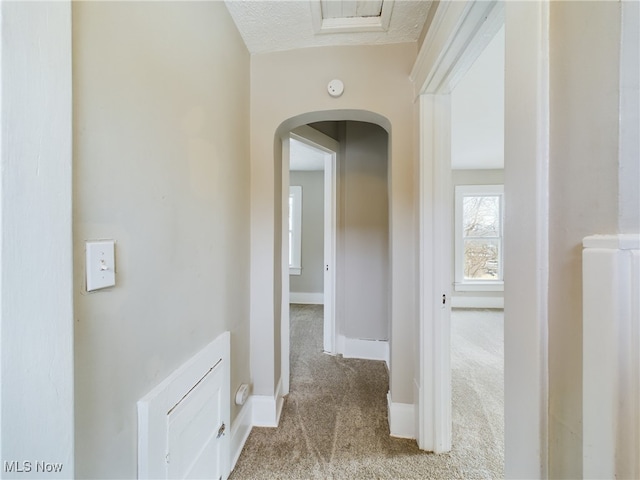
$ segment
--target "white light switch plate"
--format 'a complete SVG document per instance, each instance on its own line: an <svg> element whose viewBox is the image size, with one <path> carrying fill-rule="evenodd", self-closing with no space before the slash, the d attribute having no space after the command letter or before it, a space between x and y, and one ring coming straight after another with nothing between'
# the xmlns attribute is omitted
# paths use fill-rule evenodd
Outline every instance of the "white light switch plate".
<svg viewBox="0 0 640 480"><path fill-rule="evenodd" d="M114 240L103 240L99 241L86 241L86 275L87 291L91 291L116 285L115 284L115 244Z"/></svg>

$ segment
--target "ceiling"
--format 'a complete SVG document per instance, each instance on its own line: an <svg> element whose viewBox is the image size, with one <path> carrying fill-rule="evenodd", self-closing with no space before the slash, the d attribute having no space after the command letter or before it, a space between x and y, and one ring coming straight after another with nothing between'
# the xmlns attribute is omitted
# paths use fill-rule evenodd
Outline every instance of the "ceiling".
<svg viewBox="0 0 640 480"><path fill-rule="evenodd" d="M432 4L431 0L225 0L226 5L244 40L247 47L251 54L265 53L317 46L373 45L408 42L415 42L419 38Z"/></svg>
<svg viewBox="0 0 640 480"><path fill-rule="evenodd" d="M290 138L290 170L295 171L315 171L324 170L324 161L327 154L322 151L293 138Z"/></svg>
<svg viewBox="0 0 640 480"><path fill-rule="evenodd" d="M504 169L504 67L505 43L504 26L497 33L454 89L451 95L451 164L453 169Z"/></svg>
<svg viewBox="0 0 640 480"><path fill-rule="evenodd" d="M225 0L226 5L250 53L258 54L321 46L375 45L419 41L431 8L438 3L430 0ZM504 32L493 40L452 93L452 169L476 169L503 168L503 122ZM324 155L306 144L291 140L291 170L323 170Z"/></svg>

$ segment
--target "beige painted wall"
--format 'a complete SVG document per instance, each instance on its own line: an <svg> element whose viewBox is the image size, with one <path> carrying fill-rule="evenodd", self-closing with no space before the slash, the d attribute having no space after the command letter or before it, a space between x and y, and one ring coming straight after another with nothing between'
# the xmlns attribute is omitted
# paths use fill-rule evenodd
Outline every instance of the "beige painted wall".
<svg viewBox="0 0 640 480"><path fill-rule="evenodd" d="M618 132L620 2L552 2L550 13L551 28L550 33L550 187L549 262L550 266L549 301L549 470L551 478L582 478L582 262L581 257L583 237L593 234L614 234L618 232Z"/></svg>
<svg viewBox="0 0 640 480"><path fill-rule="evenodd" d="M372 340L389 340L389 306L391 295L389 277L389 209L387 164L388 138L386 131L377 125L361 122L345 122L341 145L344 149L340 156L339 176L338 237L337 332L348 338Z"/></svg>
<svg viewBox="0 0 640 480"><path fill-rule="evenodd" d="M377 120L390 130L390 164L389 168L391 245L390 281L392 294L391 315L394 321L391 327L391 390L394 401L413 403L413 350L408 348L414 337L416 281L415 267L416 263L415 225L416 193L414 188L413 91L409 76L416 53L416 44L397 44L384 46L344 47L330 47L254 55L251 59L251 232L251 344L254 391L264 395L273 395L280 376L280 337L281 261L280 256L281 208L281 160L280 143L275 137L280 128L282 134L296 126L322 120ZM332 98L327 94L326 85L333 78L340 78L345 84L345 92L340 98Z"/></svg>
<svg viewBox="0 0 640 480"><path fill-rule="evenodd" d="M223 331L231 330L231 392L249 379L249 311L247 295L249 287L249 155L247 138L249 111L249 56L223 2L74 2L73 9L74 169L74 297L75 303L76 473L78 477L134 478L136 474L136 401ZM116 239L117 274L115 288L87 294L84 290L84 239ZM232 419L238 414L234 405Z"/></svg>
<svg viewBox="0 0 640 480"><path fill-rule="evenodd" d="M323 271L324 259L324 171L290 171L290 185L298 185L302 187L302 236L301 243L302 270L300 275L290 275L290 292L322 293L324 289L324 275Z"/></svg>

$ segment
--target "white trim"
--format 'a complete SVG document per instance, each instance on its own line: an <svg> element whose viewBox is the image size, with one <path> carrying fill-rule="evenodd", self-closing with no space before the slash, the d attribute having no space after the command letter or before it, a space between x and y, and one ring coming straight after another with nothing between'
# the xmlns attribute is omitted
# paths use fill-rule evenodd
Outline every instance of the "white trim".
<svg viewBox="0 0 640 480"><path fill-rule="evenodd" d="M503 275L504 255L504 185L456 185L455 190L455 212L454 216L455 228L455 249L454 253L455 291L500 291L504 289ZM464 275L465 261L465 249L464 242L467 237L464 236L464 198L471 196L482 196L499 197L499 231L496 237L487 237L487 240L495 240L499 243L498 279L482 279L466 280ZM470 237L476 239L479 237Z"/></svg>
<svg viewBox="0 0 640 480"><path fill-rule="evenodd" d="M388 411L388 421L391 436L401 438L415 439L415 404L396 403L392 402L391 395L389 391L387 395Z"/></svg>
<svg viewBox="0 0 640 480"><path fill-rule="evenodd" d="M288 257L289 253L289 240L287 219L289 206L289 189L286 187L290 185L290 135L285 135L281 138L282 148L282 167L281 210L282 214L281 231L281 264L280 268L281 282L280 315L281 375L283 394L285 395L289 393L290 369L289 361L290 335L290 313L289 302L290 280L290 273ZM277 343L274 337L274 348Z"/></svg>
<svg viewBox="0 0 640 480"><path fill-rule="evenodd" d="M251 397L249 397L236 417L232 425L230 442L231 466L231 472L235 467L237 462L246 442L248 437L252 430L253 426L252 419L253 415L252 408L253 403Z"/></svg>
<svg viewBox="0 0 640 480"><path fill-rule="evenodd" d="M479 308L504 309L504 297L500 296L501 297L459 296L453 296L451 302L452 308Z"/></svg>
<svg viewBox="0 0 640 480"><path fill-rule="evenodd" d="M79 292L78 278L74 274L74 255L79 248L74 243L75 220L73 195L77 166L73 160L74 131L73 116L75 98L73 91L72 24L72 1L56 2L0 2L1 35L0 40L0 179L0 335L2 342L0 361L0 462L44 461L63 464L62 472L45 475L50 478L75 478L74 451L74 324L74 300ZM12 473L2 469L1 478L19 477L16 470ZM35 468L26 477L46 476L36 473Z"/></svg>
<svg viewBox="0 0 640 480"><path fill-rule="evenodd" d="M450 153L450 100L448 94L461 76L465 73L502 25L504 12L502 2L469 2L440 2L431 26L419 53L411 75L417 94L426 93L420 97L420 267L419 370L417 376L419 399L418 444L421 449L437 452L450 451L452 438L450 344L450 319L453 229Z"/></svg>
<svg viewBox="0 0 640 480"><path fill-rule="evenodd" d="M504 291L504 282L500 281L488 281L485 283L470 282L458 283L454 283L454 290L457 292L474 291L478 291L483 292Z"/></svg>
<svg viewBox="0 0 640 480"><path fill-rule="evenodd" d="M278 425L284 401L282 393L282 378L278 383L275 394L273 396L263 395L254 395L251 397L252 411L252 420L253 426L262 427L277 427Z"/></svg>
<svg viewBox="0 0 640 480"><path fill-rule="evenodd" d="M450 150L450 104L448 95L421 95L420 100L421 129L420 182L420 303L419 368L418 377L421 387L419 391L424 398L419 398L420 410L418 444L421 449L438 453L446 452L451 449L451 380L450 357L450 310L452 261L453 229L452 224Z"/></svg>
<svg viewBox="0 0 640 480"><path fill-rule="evenodd" d="M337 141L333 146L335 150L330 151L330 155L325 155L324 182L324 246L323 250L324 260L323 287L324 320L323 329L323 347L324 351L331 354L335 353L336 321L336 276L337 224L337 162L339 146Z"/></svg>
<svg viewBox="0 0 640 480"><path fill-rule="evenodd" d="M335 304L336 292L336 226L337 158L340 148L340 143L308 125L304 125L291 130L283 141L283 185L289 184L289 137L302 142L326 153L324 169L324 199L325 203L324 228L324 259L325 267L323 285L324 322L323 327L323 348L326 353L336 354L336 308ZM281 358L284 389L284 395L289 392L289 341L290 322L288 308L284 309L289 302L289 280L288 276L283 281L282 299ZM286 165L287 171L284 171Z"/></svg>
<svg viewBox="0 0 640 480"><path fill-rule="evenodd" d="M598 248L609 249L632 250L636 250L640 249L640 235L636 234L617 234L613 235L594 235L583 238L583 244L584 248Z"/></svg>
<svg viewBox="0 0 640 480"><path fill-rule="evenodd" d="M593 246L583 249L583 350L583 478L637 478L640 473L640 461L638 454L640 441L640 311L640 235L627 235L623 242L628 245L635 244L636 248L618 248L620 235L585 237L583 244Z"/></svg>
<svg viewBox="0 0 640 480"><path fill-rule="evenodd" d="M337 349L337 353L342 354L344 358L353 358L385 361L389 367L389 342L382 340L372 340L348 338L342 335L338 335Z"/></svg>
<svg viewBox="0 0 640 480"><path fill-rule="evenodd" d="M422 44L410 76L414 83L416 96L425 93L446 93L451 91L459 80L475 61L503 24L503 2L495 1L478 2L472 1L448 1L439 3L431 25Z"/></svg>
<svg viewBox="0 0 640 480"><path fill-rule="evenodd" d="M168 426L167 417L170 410L183 399L186 394L206 376L222 374L221 384L223 388L221 409L223 422L228 426L230 421L230 332L225 331L182 365L137 402L138 420L138 478L165 478ZM227 477L230 471L229 464L229 437L222 438L221 457L223 477Z"/></svg>
<svg viewBox="0 0 640 480"><path fill-rule="evenodd" d="M505 264L505 397L505 444L519 447L505 450L505 478L548 478L549 375L548 354L549 230L549 61L550 2L505 2L505 198L510 202L505 212L505 258L509 259ZM522 218L531 218L524 232ZM522 275L522 271L535 273L531 275Z"/></svg>
<svg viewBox="0 0 640 480"><path fill-rule="evenodd" d="M321 292L290 292L289 297L289 302L293 304L324 304L324 294Z"/></svg>

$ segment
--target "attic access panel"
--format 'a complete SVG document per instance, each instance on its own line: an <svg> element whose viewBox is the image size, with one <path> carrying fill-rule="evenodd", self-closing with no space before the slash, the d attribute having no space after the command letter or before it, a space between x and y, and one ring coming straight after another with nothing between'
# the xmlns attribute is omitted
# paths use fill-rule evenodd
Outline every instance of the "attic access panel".
<svg viewBox="0 0 640 480"><path fill-rule="evenodd" d="M312 15L316 34L344 32L365 32L388 31L394 0L311 0Z"/></svg>
<svg viewBox="0 0 640 480"><path fill-rule="evenodd" d="M380 17L382 10L383 0L344 0L340 1L332 0L320 0L322 11L322 19L346 18L361 17Z"/></svg>

